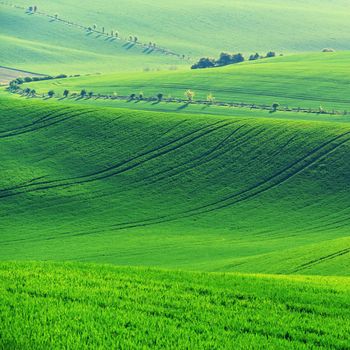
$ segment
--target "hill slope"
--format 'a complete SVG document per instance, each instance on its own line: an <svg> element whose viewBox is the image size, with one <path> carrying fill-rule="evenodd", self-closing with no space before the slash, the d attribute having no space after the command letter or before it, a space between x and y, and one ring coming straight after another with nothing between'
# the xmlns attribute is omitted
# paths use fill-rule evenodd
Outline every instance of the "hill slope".
<svg viewBox="0 0 350 350"><path fill-rule="evenodd" d="M5 349L57 349L68 348L91 349L101 348L154 349L226 349L230 348L241 349L281 348L286 349L345 349L348 344L349 312L349 280L345 278L309 278L301 277L207 274L171 272L143 269L67 264L31 263L0 263L0 347Z"/></svg>
<svg viewBox="0 0 350 350"><path fill-rule="evenodd" d="M349 275L349 215L350 199L348 191L350 167L349 150L350 130L348 124L198 116L124 111L114 109L64 105L49 102L3 98L1 102L1 118L0 149L3 168L0 185L0 214L2 257L6 259L50 259L111 262L119 264L164 266L206 270L282 273L295 273Z"/></svg>
<svg viewBox="0 0 350 350"><path fill-rule="evenodd" d="M250 52L255 51L265 51L273 49L280 51L319 51L325 47L333 47L337 49L350 49L349 39L350 25L347 18L350 8L349 2L344 0L313 0L299 1L285 0L282 6L279 0L240 0L236 1L226 0L220 1L220 5L212 0L202 0L167 2L159 0L154 0L150 3L139 0L123 0L102 3L90 0L84 1L84 7L79 0L62 0L58 2L48 2L44 0L35 1L40 10L52 13L57 13L64 17L90 25L95 24L111 29L117 29L124 35L134 34L145 41L155 41L161 45L193 56L216 55L222 50ZM22 0L16 2L28 6L27 2Z"/></svg>
<svg viewBox="0 0 350 350"><path fill-rule="evenodd" d="M65 88L78 93L84 88L95 93L108 94L115 93L128 96L132 93L138 94L141 90L148 97L163 93L165 97L169 96L185 99L184 93L189 88L196 93L195 99L205 100L210 92L219 101L266 105L270 106L275 102L280 103L281 107L310 108L318 110L320 106L327 109L336 109L342 112L346 109L350 115L350 88L348 82L348 75L350 71L350 51L340 53L327 53L296 55L262 60L218 68L176 72L156 72L123 74L114 74L84 77L34 83L28 84L39 92L44 93L51 89L61 94Z"/></svg>
<svg viewBox="0 0 350 350"><path fill-rule="evenodd" d="M173 65L183 64L182 60L166 55L150 51L139 45L133 45L123 40L119 40L96 33L89 33L82 28L57 21L45 15L32 15L27 13L22 9L6 6L0 3L0 64L5 66L48 74L56 75L62 73L68 74L109 72L114 71L140 71L144 69L154 69L162 67L166 69Z"/></svg>

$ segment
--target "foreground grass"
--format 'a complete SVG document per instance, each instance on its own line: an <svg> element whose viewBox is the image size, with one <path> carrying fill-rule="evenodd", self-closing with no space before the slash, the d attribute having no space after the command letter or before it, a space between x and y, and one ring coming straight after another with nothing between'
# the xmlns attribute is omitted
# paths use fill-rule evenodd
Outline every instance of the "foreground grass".
<svg viewBox="0 0 350 350"><path fill-rule="evenodd" d="M0 347L6 349L57 349L68 348L91 349L265 349L348 349L350 287L348 278L295 277L171 272L140 268L121 268L94 265L37 263L0 263Z"/></svg>

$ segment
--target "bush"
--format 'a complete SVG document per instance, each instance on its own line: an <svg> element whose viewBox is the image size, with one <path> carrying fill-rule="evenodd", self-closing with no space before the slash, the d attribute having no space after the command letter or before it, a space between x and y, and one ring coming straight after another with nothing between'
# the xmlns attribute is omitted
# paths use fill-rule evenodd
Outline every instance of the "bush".
<svg viewBox="0 0 350 350"><path fill-rule="evenodd" d="M276 57L276 52L273 52L271 51L267 53L266 58L271 58Z"/></svg>
<svg viewBox="0 0 350 350"><path fill-rule="evenodd" d="M31 82L34 80L30 77L25 77L24 80L24 82Z"/></svg>
<svg viewBox="0 0 350 350"><path fill-rule="evenodd" d="M51 99L55 94L56 93L52 90L51 89L48 93L48 95Z"/></svg>
<svg viewBox="0 0 350 350"><path fill-rule="evenodd" d="M211 58L201 58L196 64L192 65L191 69L199 69L210 68L215 67L216 62L215 59Z"/></svg>
<svg viewBox="0 0 350 350"><path fill-rule="evenodd" d="M67 78L67 75L63 74L59 74L61 75L58 75L54 78L56 79L60 79Z"/></svg>
<svg viewBox="0 0 350 350"><path fill-rule="evenodd" d="M335 52L335 50L331 48L325 48L321 51L324 52Z"/></svg>

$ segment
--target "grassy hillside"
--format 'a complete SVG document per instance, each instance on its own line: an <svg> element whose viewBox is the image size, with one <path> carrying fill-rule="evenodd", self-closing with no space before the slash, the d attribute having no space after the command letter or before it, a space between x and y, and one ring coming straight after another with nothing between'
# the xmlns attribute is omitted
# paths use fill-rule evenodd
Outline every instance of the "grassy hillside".
<svg viewBox="0 0 350 350"><path fill-rule="evenodd" d="M349 209L350 199L348 191L350 166L349 147L350 130L348 124L255 119L240 117L218 117L139 112L79 105L72 106L52 102L1 98L0 149L3 169L0 181L0 214L2 259L45 259L108 262L123 265L146 265L206 270L337 275L349 275Z"/></svg>
<svg viewBox="0 0 350 350"><path fill-rule="evenodd" d="M348 278L323 278L221 274L205 274L161 271L137 268L116 268L107 266L39 263L0 263L0 347L6 349L60 349L65 348L94 349L98 348L157 349L258 349L267 348L300 349L346 349L348 345L350 287Z"/></svg>
<svg viewBox="0 0 350 350"><path fill-rule="evenodd" d="M15 2L7 1L0 1L0 64L16 68L50 74L64 73L68 74L122 71L140 71L144 69L167 69L171 66L180 66L189 62L156 53L145 52L143 47L129 45L124 41L112 40L99 34L89 34L74 24L87 27L96 24L98 30L118 31L123 40L131 35L137 36L142 43L155 42L161 46L194 59L201 56L213 55L217 56L221 51L238 51L249 53L257 51L263 53L272 49L280 52L321 51L325 46L343 50L350 49L349 39L350 25L347 20L347 14L350 10L349 3L343 0L327 1L308 0L303 2L285 1L282 6L278 0L221 1L219 7L211 0L186 2L182 0L172 3L165 3L160 0L152 1L152 4L137 0L99 3L91 0L85 1L83 7L78 0L71 1L65 0L57 2L37 1L38 14L33 15L25 14L24 9L28 7L28 2L21 0ZM46 16L55 14L75 25L67 25Z"/></svg>
<svg viewBox="0 0 350 350"><path fill-rule="evenodd" d="M125 35L134 34L147 41L155 41L162 45L194 56L215 55L221 50L240 51L266 51L272 49L280 51L319 51L325 47L333 47L337 49L350 49L349 39L350 25L347 16L350 10L350 3L345 0L311 0L301 1L285 0L282 5L279 0L224 0L220 1L220 6L212 0L202 0L167 2L159 0L154 0L150 3L140 0L127 1L123 0L102 3L90 0L84 1L84 7L79 0L62 0L58 2L48 2L44 0L35 1L40 10L59 14L72 20L118 30ZM22 0L16 2L28 6L27 2Z"/></svg>
<svg viewBox="0 0 350 350"><path fill-rule="evenodd" d="M61 23L45 16L26 14L24 10L7 6L0 3L0 61L1 65L47 74L60 74L95 73L115 71L141 71L145 69L167 69L171 66L184 64L182 60L154 52L145 52L143 47L129 45L123 40L112 39L97 33L88 34L84 29Z"/></svg>
<svg viewBox="0 0 350 350"><path fill-rule="evenodd" d="M95 93L108 94L115 93L128 96L132 93L138 94L141 90L146 97L163 93L165 97L169 96L185 99L184 93L189 88L197 94L195 98L205 100L210 92L219 101L257 104L270 106L277 101L281 106L309 108L317 109L321 106L329 110L336 109L340 111L347 110L350 114L350 87L348 83L348 75L350 71L350 51L340 53L326 53L298 55L261 60L253 63L249 62L220 68L175 72L165 72L114 74L76 78L28 84L42 94L52 89L61 95L64 89L79 93L84 88Z"/></svg>

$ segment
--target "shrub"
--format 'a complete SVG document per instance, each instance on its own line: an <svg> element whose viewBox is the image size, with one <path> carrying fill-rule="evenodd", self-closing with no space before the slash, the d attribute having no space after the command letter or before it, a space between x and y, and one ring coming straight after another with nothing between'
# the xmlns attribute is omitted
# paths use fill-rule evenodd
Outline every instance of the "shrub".
<svg viewBox="0 0 350 350"><path fill-rule="evenodd" d="M82 89L80 93L81 98L82 97L86 97L87 93L88 92L84 89Z"/></svg>
<svg viewBox="0 0 350 350"><path fill-rule="evenodd" d="M335 50L331 48L325 48L321 51L324 52L335 52Z"/></svg>
<svg viewBox="0 0 350 350"><path fill-rule="evenodd" d="M59 74L61 75L58 75L54 78L56 79L60 79L67 78L67 75L63 74Z"/></svg>
<svg viewBox="0 0 350 350"><path fill-rule="evenodd" d="M51 89L48 93L48 95L51 99L55 94L56 93L52 90Z"/></svg>

